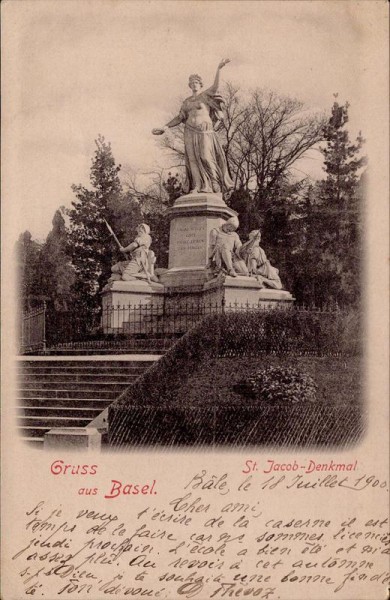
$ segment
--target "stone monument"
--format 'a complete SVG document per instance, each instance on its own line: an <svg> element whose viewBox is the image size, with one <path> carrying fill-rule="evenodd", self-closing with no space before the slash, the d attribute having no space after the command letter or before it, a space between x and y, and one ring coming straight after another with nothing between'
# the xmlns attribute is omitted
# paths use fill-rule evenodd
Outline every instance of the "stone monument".
<svg viewBox="0 0 390 600"><path fill-rule="evenodd" d="M237 213L227 205L225 201L233 187L225 155L216 133L224 119L223 108L223 98L219 90L221 69L231 61L224 58L218 66L213 84L204 91L201 76L194 74L189 77L189 86L193 94L184 100L178 115L161 128L153 129L153 135L161 135L169 129L184 123L184 143L188 190L187 194L178 198L167 212L170 222L169 260L168 269L157 278L154 274L154 256L150 248L152 242L147 224L141 224L136 240L126 248L120 247L121 252L132 252L131 260L115 265L110 280L103 292L103 308L116 305L161 303L172 297L190 301L194 293L201 302L203 294L216 288L226 304L243 304L272 306L289 304L294 301L290 293L283 290L277 269L270 264L263 249L259 247L260 231L251 232L249 240L243 244L236 231L239 226ZM110 331L109 322L104 331Z"/></svg>
<svg viewBox="0 0 390 600"><path fill-rule="evenodd" d="M221 69L231 61L224 58L219 64L212 86L203 91L203 83L201 77L195 74L190 76L188 84L193 94L184 101L178 115L162 128L153 130L152 134L161 135L168 129L184 123L184 142L186 167L189 193L177 199L169 214L171 221L170 230L169 269L160 279L168 290L175 291L201 288L205 291L212 286L217 273L212 263L214 257L224 273L222 285L226 304L233 303L243 303L271 305L276 302L293 302L292 295L274 285L267 288L258 273L253 272L253 259L249 270L243 258L237 253L238 247L232 250L232 264L223 269L223 254L228 255L221 241L223 236L228 244L224 223L238 216L224 201L223 195L228 195L233 186L224 153L217 136L217 130L224 118L223 111L223 99L219 90ZM236 233L236 246L242 245ZM242 265L238 270L234 268L234 263Z"/></svg>

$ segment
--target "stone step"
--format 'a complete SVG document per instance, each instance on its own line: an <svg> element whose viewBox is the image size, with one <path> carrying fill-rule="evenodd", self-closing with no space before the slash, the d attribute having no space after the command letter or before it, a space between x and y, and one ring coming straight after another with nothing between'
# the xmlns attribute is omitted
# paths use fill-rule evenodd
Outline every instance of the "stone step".
<svg viewBox="0 0 390 600"><path fill-rule="evenodd" d="M46 357L37 357L37 359L32 360L28 358L24 358L18 361L16 365L23 367L50 367L54 368L63 367L78 368L82 369L87 368L97 369L110 368L116 368L120 370L127 368L137 368L141 367L146 368L155 362L154 354L151 353L150 358L139 355L132 359L127 356L120 360L97 356L94 358L90 358L82 356L69 359L55 356L50 358Z"/></svg>
<svg viewBox="0 0 390 600"><path fill-rule="evenodd" d="M31 437L21 437L22 441L29 445L33 447L41 448L43 447L44 439L43 437L39 437L35 438Z"/></svg>
<svg viewBox="0 0 390 600"><path fill-rule="evenodd" d="M18 397L22 397L24 399L30 399L40 397L44 399L54 398L58 399L63 398L76 398L80 400L89 399L97 400L98 399L106 399L112 401L119 396L122 390L118 390L113 388L103 390L97 386L97 389L86 389L80 390L76 385L76 389L53 388L49 389L45 388L22 388L18 390ZM123 387L126 389L127 385Z"/></svg>
<svg viewBox="0 0 390 600"><path fill-rule="evenodd" d="M23 417L18 417L17 422L18 426L24 428L37 428L39 429L44 428L48 430L57 427L85 427L89 423L91 419L83 417L54 416L45 417L43 416L38 417L34 416L25 416Z"/></svg>
<svg viewBox="0 0 390 600"><path fill-rule="evenodd" d="M132 360L109 359L106 355L101 361L99 356L94 359L84 357L72 359L65 359L55 357L51 359L21 360L17 362L18 385L19 389L17 402L18 428L22 438L31 446L42 447L45 433L51 429L59 427L85 427L107 407L143 373L157 361L156 355L143 359L138 355Z"/></svg>
<svg viewBox="0 0 390 600"><path fill-rule="evenodd" d="M105 347L99 348L94 347L78 348L65 346L61 348L51 348L44 354L55 357L60 356L75 356L79 357L90 356L112 355L113 356L133 354L146 355L153 355L164 354L176 341L177 337L172 337L162 343L154 346L144 345L131 346L127 345L123 347L113 347L109 348Z"/></svg>
<svg viewBox="0 0 390 600"><path fill-rule="evenodd" d="M44 434L52 428L50 427L37 425L35 426L23 426L19 425L17 428L22 438L26 439L37 438L43 442Z"/></svg>
<svg viewBox="0 0 390 600"><path fill-rule="evenodd" d="M52 382L56 384L72 382L86 383L90 383L98 385L105 383L131 384L134 381L143 373L143 371L118 374L81 373L69 373L65 372L59 373L36 373L34 370L29 373L23 371L19 377L19 386L22 383L31 383L40 382L45 383Z"/></svg>
<svg viewBox="0 0 390 600"><path fill-rule="evenodd" d="M75 417L88 419L89 421L96 417L101 412L101 408L93 408L84 406L80 407L49 406L45 407L39 406L32 406L28 407L22 406L18 406L17 411L20 416L31 417L35 417L39 419L51 417Z"/></svg>
<svg viewBox="0 0 390 600"><path fill-rule="evenodd" d="M95 365L87 366L72 366L72 364L62 366L40 365L39 363L35 365L19 366L17 372L29 375L32 374L60 374L91 375L95 374L103 376L104 375L122 376L142 373L153 364L152 362L141 364L141 366L125 365L121 367L112 367Z"/></svg>
<svg viewBox="0 0 390 600"><path fill-rule="evenodd" d="M94 409L101 411L115 399L99 398L62 398L64 397L56 398L49 398L33 397L31 398L18 398L17 401L18 407L30 409L35 407L43 409L53 407L54 403L56 407L61 408L82 408L82 407Z"/></svg>
<svg viewBox="0 0 390 600"><path fill-rule="evenodd" d="M122 359L96 356L97 357L76 357L64 358L55 356L51 357L40 357L33 360L26 357L17 361L17 365L25 367L51 367L55 368L59 367L90 368L111 368L120 369L129 368L146 367L156 361L153 355L148 356L140 355L135 359L130 359L126 355Z"/></svg>
<svg viewBox="0 0 390 600"><path fill-rule="evenodd" d="M67 390L65 391L73 390L84 391L86 390L95 391L93 390L113 392L124 390L133 382L130 380L123 382L115 382L117 381L109 382L104 381L96 382L90 382L69 380L69 381L60 380L52 381L45 381L29 379L23 382L19 389L29 390L38 389L49 390L53 389L60 390Z"/></svg>

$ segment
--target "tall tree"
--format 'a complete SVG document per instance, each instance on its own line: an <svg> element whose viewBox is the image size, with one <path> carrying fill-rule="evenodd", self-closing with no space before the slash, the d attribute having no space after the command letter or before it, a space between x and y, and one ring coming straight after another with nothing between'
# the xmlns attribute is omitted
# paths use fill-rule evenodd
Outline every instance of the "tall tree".
<svg viewBox="0 0 390 600"><path fill-rule="evenodd" d="M41 264L40 264L42 244L32 239L30 231L26 231L19 236L15 248L17 271L17 287L20 310L28 310L42 303L46 298L41 285Z"/></svg>
<svg viewBox="0 0 390 600"><path fill-rule="evenodd" d="M49 308L57 310L68 310L72 303L72 287L75 281L75 272L67 252L67 239L68 235L63 214L65 213L63 208L56 211L52 223L53 226L46 239L41 251L41 285L47 297Z"/></svg>
<svg viewBox="0 0 390 600"><path fill-rule="evenodd" d="M124 246L135 234L136 228L141 220L141 213L138 204L130 194L124 194L119 177L120 165L116 165L112 152L110 143L105 141L104 137L100 135L95 142L96 148L91 167L90 178L92 190L82 185L73 185L72 189L76 196L76 200L72 203L73 207L68 213L70 220L70 230L68 238L68 249L76 274L76 278L73 289L77 303L94 308L100 304L99 293L109 278L112 264L119 258L116 244L108 232L104 219L116 228L118 236Z"/></svg>
<svg viewBox="0 0 390 600"><path fill-rule="evenodd" d="M357 302L359 298L362 250L361 245L362 214L360 186L361 169L366 165L366 157L360 155L364 140L360 131L354 143L350 141L347 128L349 104L340 105L336 100L333 105L330 118L324 129L325 146L321 149L324 156L324 167L326 174L326 179L320 183L319 194L319 204L317 208L321 213L321 246L320 267L327 285L327 293L334 300L342 304L352 304Z"/></svg>
<svg viewBox="0 0 390 600"><path fill-rule="evenodd" d="M307 186L303 191L299 217L295 222L296 241L289 267L292 278L291 290L298 303L304 303L310 305L316 305L323 304L324 292L324 284L323 275L320 271L319 267L321 248L322 216L319 206L320 182L313 183L309 181Z"/></svg>
<svg viewBox="0 0 390 600"><path fill-rule="evenodd" d="M293 269L295 273L294 292L297 299L312 304L323 305L336 302L341 305L353 305L359 301L362 248L362 215L363 187L361 183L361 170L366 163L366 158L360 154L364 141L360 132L355 142L350 141L347 128L349 104L341 105L335 100L323 133L326 144L321 149L324 156L324 168L327 178L308 187L304 195L301 228L303 242L297 249Z"/></svg>
<svg viewBox="0 0 390 600"><path fill-rule="evenodd" d="M279 95L272 91L261 89L257 89L246 98L240 97L238 89L228 84L226 100L225 150L231 173L236 186L255 190L258 207L260 211L267 199L272 201L280 186L288 180L293 179L291 170L295 162L322 139L323 116L310 113L302 102L296 99Z"/></svg>

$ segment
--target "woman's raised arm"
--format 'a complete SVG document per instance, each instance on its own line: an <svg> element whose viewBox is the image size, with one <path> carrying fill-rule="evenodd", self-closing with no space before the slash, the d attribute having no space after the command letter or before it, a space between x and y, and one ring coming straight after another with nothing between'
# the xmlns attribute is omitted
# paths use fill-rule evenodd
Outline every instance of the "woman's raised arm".
<svg viewBox="0 0 390 600"><path fill-rule="evenodd" d="M214 81L212 85L209 89L210 92L214 93L218 91L220 80L220 71L224 66L230 62L231 62L230 59L226 58L221 60L217 68L217 69Z"/></svg>

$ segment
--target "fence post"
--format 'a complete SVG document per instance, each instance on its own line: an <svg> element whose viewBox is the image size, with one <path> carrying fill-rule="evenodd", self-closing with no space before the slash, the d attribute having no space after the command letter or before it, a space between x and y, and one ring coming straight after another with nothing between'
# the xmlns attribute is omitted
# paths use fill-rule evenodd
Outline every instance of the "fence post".
<svg viewBox="0 0 390 600"><path fill-rule="evenodd" d="M43 304L43 342L42 340L43 346L43 352L46 352L46 316L47 308L46 301L44 301Z"/></svg>

